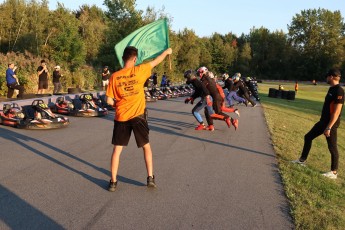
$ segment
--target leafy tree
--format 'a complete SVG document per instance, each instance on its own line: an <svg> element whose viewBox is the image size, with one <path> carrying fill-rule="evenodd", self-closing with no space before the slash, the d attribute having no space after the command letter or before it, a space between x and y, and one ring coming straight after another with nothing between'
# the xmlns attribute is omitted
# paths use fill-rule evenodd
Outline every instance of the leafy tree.
<svg viewBox="0 0 345 230"><path fill-rule="evenodd" d="M185 71L189 69L194 69L198 67L200 63L199 60L199 56L201 55L201 51L198 40L199 39L193 30L184 29L180 34L179 32L179 38L182 44L177 54L178 58L177 62L178 68L184 71Z"/></svg>
<svg viewBox="0 0 345 230"><path fill-rule="evenodd" d="M301 59L296 68L300 69L299 78L311 80L316 79L318 80L323 78L323 73L329 68L333 66L340 65L344 62L344 23L340 11L334 11L334 12L324 9L317 9L302 10L300 14L296 14L293 18L290 26L288 26L291 44L296 50L301 57L303 57L303 63Z"/></svg>
<svg viewBox="0 0 345 230"><path fill-rule="evenodd" d="M75 12L76 18L80 21L79 32L82 38L85 45L86 53L86 62L92 64L97 62L97 57L99 53L100 48L103 43L105 43L107 37L106 33L107 25L107 19L104 12L99 8L94 5L92 6L84 5L79 8L79 10Z"/></svg>

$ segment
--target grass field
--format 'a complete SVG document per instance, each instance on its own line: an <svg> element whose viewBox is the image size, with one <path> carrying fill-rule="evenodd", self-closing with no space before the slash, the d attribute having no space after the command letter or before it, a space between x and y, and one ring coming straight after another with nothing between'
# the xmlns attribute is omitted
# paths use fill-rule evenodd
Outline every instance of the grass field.
<svg viewBox="0 0 345 230"><path fill-rule="evenodd" d="M322 135L314 140L307 162L307 167L293 164L289 161L299 158L303 146L304 136L320 118L321 111L325 96L329 86L325 84L320 85L304 84L299 83L299 89L295 100L290 100L268 97L269 88L278 88L278 84L284 84L284 90L294 90L294 83L272 83L259 83L259 89L261 101L274 146L278 159L280 169L286 193L291 205L291 214L295 220L296 229L345 229L345 159L344 155L345 151L345 112L343 110L341 124L338 130L338 141L339 161L338 180L333 180L322 177L320 173L330 171L330 154L327 147L327 143L324 136Z"/></svg>

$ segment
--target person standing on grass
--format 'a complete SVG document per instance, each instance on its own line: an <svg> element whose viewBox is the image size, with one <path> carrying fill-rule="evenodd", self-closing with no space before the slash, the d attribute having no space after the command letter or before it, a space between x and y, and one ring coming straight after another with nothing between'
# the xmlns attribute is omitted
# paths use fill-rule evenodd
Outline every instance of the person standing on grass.
<svg viewBox="0 0 345 230"><path fill-rule="evenodd" d="M37 94L44 94L46 89L48 89L48 84L49 72L47 67L46 64L45 60L41 60L41 64L37 69L38 78L39 80L38 85L38 89Z"/></svg>
<svg viewBox="0 0 345 230"><path fill-rule="evenodd" d="M152 61L136 66L135 65L138 55L138 49L132 46L129 46L125 48L122 58L124 62L124 67L120 70L112 74L106 93L107 99L107 103L115 108L116 113L115 116L112 143L114 146L111 161L111 178L109 184L108 190L112 192L115 191L117 184L117 175L120 157L124 145L127 146L132 132L133 130L136 141L138 147L143 149L148 177L147 178L147 187L156 188L155 179L153 172L152 152L149 140L149 129L145 114L145 96L143 88L144 84L151 74L152 69L164 60L166 56L172 54L172 48L167 49Z"/></svg>
<svg viewBox="0 0 345 230"><path fill-rule="evenodd" d="M7 94L7 98L12 98L14 91L15 90L19 90L19 95L18 93L17 98L22 99L23 97L24 90L24 86L20 85L17 77L15 72L17 68L14 64L15 63L10 63L9 65L8 63L8 68L6 71L6 79L8 90Z"/></svg>
<svg viewBox="0 0 345 230"><path fill-rule="evenodd" d="M295 83L294 89L295 87L295 93L297 96L298 88L299 86L297 80Z"/></svg>
<svg viewBox="0 0 345 230"><path fill-rule="evenodd" d="M54 84L53 94L55 94L59 93L62 88L61 81L60 83L60 78L63 76L60 71L61 67L57 65L57 66L54 67L53 76L53 86Z"/></svg>
<svg viewBox="0 0 345 230"><path fill-rule="evenodd" d="M341 73L339 69L330 69L326 76L328 85L330 83L330 87L326 96L325 99L321 115L320 121L316 123L310 131L305 135L304 140L304 145L300 159L298 159L291 162L304 165L310 151L313 139L323 134L325 135L331 156L331 171L322 174L322 175L331 179L337 179L338 161L339 157L337 145L337 129L340 124L340 120L342 109L344 102L344 91L340 84Z"/></svg>

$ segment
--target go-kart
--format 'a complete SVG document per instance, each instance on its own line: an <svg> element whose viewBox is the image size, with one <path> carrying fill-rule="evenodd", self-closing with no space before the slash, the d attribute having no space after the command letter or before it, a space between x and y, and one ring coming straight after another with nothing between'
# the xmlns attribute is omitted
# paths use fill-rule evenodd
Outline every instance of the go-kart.
<svg viewBox="0 0 345 230"><path fill-rule="evenodd" d="M69 119L63 116L54 114L42 100L34 100L31 105L26 105L21 108L18 104L14 103L10 104L3 104L3 110L0 114L0 123L4 125L20 128L27 129L52 129L66 127L69 123Z"/></svg>
<svg viewBox="0 0 345 230"><path fill-rule="evenodd" d="M150 94L150 92L148 88L146 87L144 87L145 98L146 102L155 102L157 101L157 97L154 96Z"/></svg>
<svg viewBox="0 0 345 230"><path fill-rule="evenodd" d="M163 91L158 87L154 88L153 87L150 93L152 94L150 95L153 96L157 98L159 100L164 100L168 99L168 97L165 93L164 95Z"/></svg>
<svg viewBox="0 0 345 230"><path fill-rule="evenodd" d="M99 117L104 116L108 114L108 109L103 107L101 99L96 98L90 93L88 94L81 94L78 99L74 99L73 102L66 101L64 97L58 97L55 104L50 107L53 112L68 115L74 116L89 117Z"/></svg>

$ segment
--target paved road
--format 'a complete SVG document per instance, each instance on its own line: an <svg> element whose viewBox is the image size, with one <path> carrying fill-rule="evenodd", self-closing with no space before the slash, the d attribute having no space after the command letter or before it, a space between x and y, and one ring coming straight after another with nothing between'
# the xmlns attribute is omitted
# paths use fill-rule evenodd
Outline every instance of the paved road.
<svg viewBox="0 0 345 230"><path fill-rule="evenodd" d="M121 157L118 188L116 192L111 193L106 190L109 178L109 162L112 149L111 140L113 116L102 118L79 118L71 117L71 125L65 129L39 131L21 130L0 126L0 229L169 229L294 229L289 212L289 206L283 190L281 179L278 172L277 163L263 115L261 106L255 108L239 106L241 112L240 129L235 132L233 128L228 129L224 122L217 121L215 132L194 130L195 121L190 112L193 106L184 104L180 98L154 103L148 103L149 113L150 137L154 155L154 168L158 187L155 191L146 188L146 172L141 149L137 149L133 138Z"/></svg>

